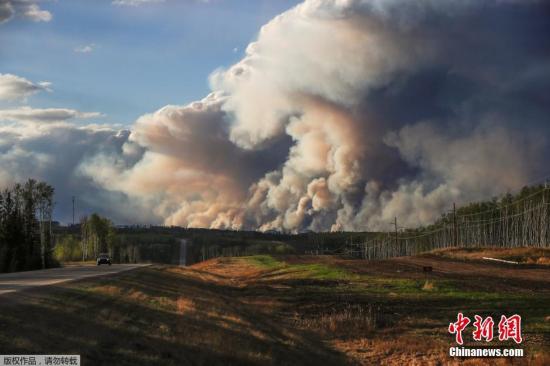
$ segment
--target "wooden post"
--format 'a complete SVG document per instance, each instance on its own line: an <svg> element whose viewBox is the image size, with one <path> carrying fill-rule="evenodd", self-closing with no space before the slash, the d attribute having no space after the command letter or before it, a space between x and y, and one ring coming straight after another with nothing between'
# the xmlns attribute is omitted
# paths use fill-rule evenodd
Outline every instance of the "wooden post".
<svg viewBox="0 0 550 366"><path fill-rule="evenodd" d="M453 203L453 243L454 247L458 247L458 231L457 220L456 209L456 205L457 204Z"/></svg>
<svg viewBox="0 0 550 366"><path fill-rule="evenodd" d="M397 217L394 218L395 234L395 248L397 248L398 238L397 240L398 234Z"/></svg>

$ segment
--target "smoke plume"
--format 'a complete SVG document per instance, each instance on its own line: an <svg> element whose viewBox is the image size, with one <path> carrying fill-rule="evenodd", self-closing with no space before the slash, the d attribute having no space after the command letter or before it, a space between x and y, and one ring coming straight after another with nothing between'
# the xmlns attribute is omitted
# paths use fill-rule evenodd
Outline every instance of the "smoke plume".
<svg viewBox="0 0 550 366"><path fill-rule="evenodd" d="M139 118L118 149L106 149L83 157L75 171L106 193L120 194L165 224L195 227L301 230L385 230L396 215L401 225L411 227L430 222L453 205L490 197L519 187L544 173L550 154L548 117L550 113L550 14L548 1L477 0L473 1L443 0L308 0L265 24L241 61L226 69L215 70L210 78L212 93L200 101L181 106L168 106Z"/></svg>

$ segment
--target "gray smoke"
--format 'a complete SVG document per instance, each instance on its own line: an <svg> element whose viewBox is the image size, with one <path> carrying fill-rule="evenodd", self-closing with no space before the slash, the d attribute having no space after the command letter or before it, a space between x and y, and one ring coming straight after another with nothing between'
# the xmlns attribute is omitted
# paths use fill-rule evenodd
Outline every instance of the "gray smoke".
<svg viewBox="0 0 550 366"><path fill-rule="evenodd" d="M265 24L241 61L229 68L215 71L210 78L213 93L202 100L183 106L168 106L140 118L116 148L103 148L84 155L74 170L98 191L123 197L153 221L157 218L167 224L198 227L304 230L344 230L386 229L396 215L405 227L428 223L453 205L486 198L520 187L545 172L550 151L548 117L550 113L550 14L548 1L479 0L475 1L337 0L308 0Z"/></svg>

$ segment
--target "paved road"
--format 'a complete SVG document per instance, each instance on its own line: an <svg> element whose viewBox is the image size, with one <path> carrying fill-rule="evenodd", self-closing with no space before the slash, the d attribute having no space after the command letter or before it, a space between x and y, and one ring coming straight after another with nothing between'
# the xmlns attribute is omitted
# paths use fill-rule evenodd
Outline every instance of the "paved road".
<svg viewBox="0 0 550 366"><path fill-rule="evenodd" d="M14 292L29 288L50 285L85 278L113 274L145 266L148 264L113 264L112 266L104 265L98 266L90 264L91 265L82 265L51 269L20 272L4 274L0 274L0 295Z"/></svg>

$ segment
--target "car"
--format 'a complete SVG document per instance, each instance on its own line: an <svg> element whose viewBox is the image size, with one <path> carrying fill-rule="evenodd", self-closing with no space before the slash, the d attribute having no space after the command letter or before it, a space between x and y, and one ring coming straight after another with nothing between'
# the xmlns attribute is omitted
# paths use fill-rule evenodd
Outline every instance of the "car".
<svg viewBox="0 0 550 366"><path fill-rule="evenodd" d="M112 263L109 254L105 253L100 253L97 259L97 265L106 264L111 265Z"/></svg>

